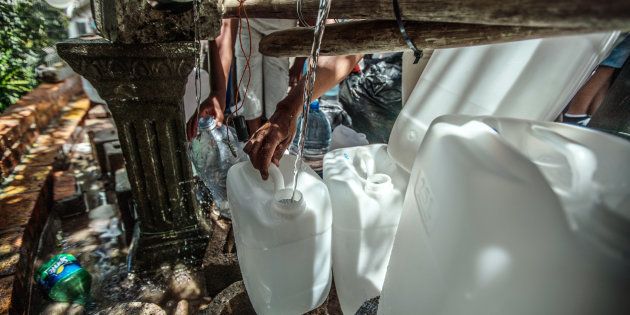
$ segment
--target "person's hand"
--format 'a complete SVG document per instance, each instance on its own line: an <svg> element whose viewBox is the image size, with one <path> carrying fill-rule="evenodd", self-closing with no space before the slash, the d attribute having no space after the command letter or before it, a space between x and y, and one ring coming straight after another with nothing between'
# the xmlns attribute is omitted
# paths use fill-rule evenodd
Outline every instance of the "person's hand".
<svg viewBox="0 0 630 315"><path fill-rule="evenodd" d="M212 93L207 100L203 102L200 106L199 112L199 116L204 117L213 116L217 124L217 126L221 126L224 120L225 98L225 93L223 93L223 97L221 97L221 93ZM190 140L197 134L198 122L199 118L196 111L187 123L187 139Z"/></svg>
<svg viewBox="0 0 630 315"><path fill-rule="evenodd" d="M290 144L296 131L296 116L287 110L284 110L279 106L275 113L270 117L268 121L253 134L243 150L250 156L251 164L260 171L262 179L266 181L269 175L268 170L271 163L279 166L279 162L283 154Z"/></svg>

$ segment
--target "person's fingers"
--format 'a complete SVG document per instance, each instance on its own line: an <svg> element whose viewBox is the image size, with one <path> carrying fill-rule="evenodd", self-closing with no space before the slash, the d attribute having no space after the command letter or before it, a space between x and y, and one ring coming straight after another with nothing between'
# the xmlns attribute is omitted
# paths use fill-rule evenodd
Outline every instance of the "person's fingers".
<svg viewBox="0 0 630 315"><path fill-rule="evenodd" d="M192 121L188 124L190 125L188 135L188 139L189 141L193 139L196 136L197 132L197 123L193 121Z"/></svg>
<svg viewBox="0 0 630 315"><path fill-rule="evenodd" d="M188 141L190 141L192 138L192 130L191 130L192 128L190 120L186 125L186 136Z"/></svg>
<svg viewBox="0 0 630 315"><path fill-rule="evenodd" d="M269 175L268 171L268 167L264 169L260 169L259 171L261 175L261 178L266 181L268 179Z"/></svg>
<svg viewBox="0 0 630 315"><path fill-rule="evenodd" d="M274 142L268 142L262 145L261 148L261 153L260 158L261 162L261 166L260 170L264 180L265 179L267 178L263 174L268 174L268 170L270 166L273 157L278 146L278 142L276 141L272 141Z"/></svg>
<svg viewBox="0 0 630 315"><path fill-rule="evenodd" d="M266 125L257 131L246 145L244 151L250 156L250 160L255 169L259 170L264 181L268 179L268 169L274 157L277 150L283 151L283 149L278 147L282 142L283 139L277 130L269 127L269 125Z"/></svg>
<svg viewBox="0 0 630 315"><path fill-rule="evenodd" d="M263 137L261 136L262 130L256 130L252 135L246 144L243 150L247 153L251 155L253 151L254 145L259 142L260 142Z"/></svg>
<svg viewBox="0 0 630 315"><path fill-rule="evenodd" d="M288 145L285 139L280 145L278 145L273 154L271 162L275 164L277 166L279 166L280 159L281 159L284 153L284 152L288 146Z"/></svg>
<svg viewBox="0 0 630 315"><path fill-rule="evenodd" d="M249 140L246 144L243 149L243 151L249 155L251 153L251 149L253 146L253 144L251 140Z"/></svg>
<svg viewBox="0 0 630 315"><path fill-rule="evenodd" d="M249 140L251 141L251 145L249 149L248 153L250 157L250 160L252 164L256 169L260 170L261 161L260 156L260 148L262 144L262 141L256 139L256 140L253 141Z"/></svg>
<svg viewBox="0 0 630 315"><path fill-rule="evenodd" d="M218 126L220 127L223 124L224 120L224 114L222 109L219 103L217 102L215 102L213 108L213 113Z"/></svg>
<svg viewBox="0 0 630 315"><path fill-rule="evenodd" d="M221 127L223 123L224 119L224 116L222 112L215 112L215 113L214 117L218 127Z"/></svg>
<svg viewBox="0 0 630 315"><path fill-rule="evenodd" d="M189 141L193 139L196 135L197 129L197 116L196 114L192 114L194 115L188 120L186 128L187 134L187 140Z"/></svg>

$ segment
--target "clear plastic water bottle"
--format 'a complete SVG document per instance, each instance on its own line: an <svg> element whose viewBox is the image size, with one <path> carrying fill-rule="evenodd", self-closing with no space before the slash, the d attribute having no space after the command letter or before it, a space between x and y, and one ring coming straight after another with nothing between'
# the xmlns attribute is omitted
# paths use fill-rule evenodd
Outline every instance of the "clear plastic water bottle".
<svg viewBox="0 0 630 315"><path fill-rule="evenodd" d="M310 109L308 117L308 122L305 142L304 153L304 157L316 158L321 157L330 150L331 136L332 132L330 123L324 113L320 111L319 104L319 100L316 100L310 104ZM291 147L291 152L295 154L298 152L299 145L298 140L301 129L302 117L300 116L297 125L297 131Z"/></svg>
<svg viewBox="0 0 630 315"><path fill-rule="evenodd" d="M233 128L223 125L217 128L216 121L211 117L199 119L199 135L192 140L189 145L189 155L197 173L211 193L216 207L224 215L229 217L229 205L226 194L226 179L229 168L233 165L247 158L242 150L243 144L237 140L236 134Z"/></svg>

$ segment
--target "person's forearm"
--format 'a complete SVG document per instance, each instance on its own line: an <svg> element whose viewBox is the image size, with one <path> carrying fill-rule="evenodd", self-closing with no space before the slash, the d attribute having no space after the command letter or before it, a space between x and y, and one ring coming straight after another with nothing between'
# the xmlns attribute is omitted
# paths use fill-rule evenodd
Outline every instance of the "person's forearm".
<svg viewBox="0 0 630 315"><path fill-rule="evenodd" d="M362 55L349 55L347 56L321 56L318 61L317 74L312 99L317 98L346 78L353 69L356 64L361 60ZM293 88L285 98L278 105L278 109L288 111L292 116L296 116L301 113L304 100L303 95L306 77L303 77L295 88Z"/></svg>
<svg viewBox="0 0 630 315"><path fill-rule="evenodd" d="M305 57L296 57L294 62L294 66L298 67L300 69L300 73L301 72L307 59L309 58Z"/></svg>
<svg viewBox="0 0 630 315"><path fill-rule="evenodd" d="M227 87L227 83L232 62L234 50L234 45L236 37L236 28L238 21L231 19L224 19L222 23L221 31L220 35L215 38L215 40L210 42L211 64L212 77L211 81L213 93L221 93L225 94Z"/></svg>

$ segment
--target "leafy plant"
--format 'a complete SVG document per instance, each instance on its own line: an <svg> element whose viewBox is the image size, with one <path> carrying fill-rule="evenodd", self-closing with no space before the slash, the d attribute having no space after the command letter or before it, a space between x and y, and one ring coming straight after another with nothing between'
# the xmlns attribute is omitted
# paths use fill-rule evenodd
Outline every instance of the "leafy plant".
<svg viewBox="0 0 630 315"><path fill-rule="evenodd" d="M58 41L64 39L66 35L67 20L61 11L51 7L41 0L0 0L0 112L18 100L20 96L31 90L37 83L35 76L35 67L41 62L44 55L43 48L51 46Z"/></svg>

